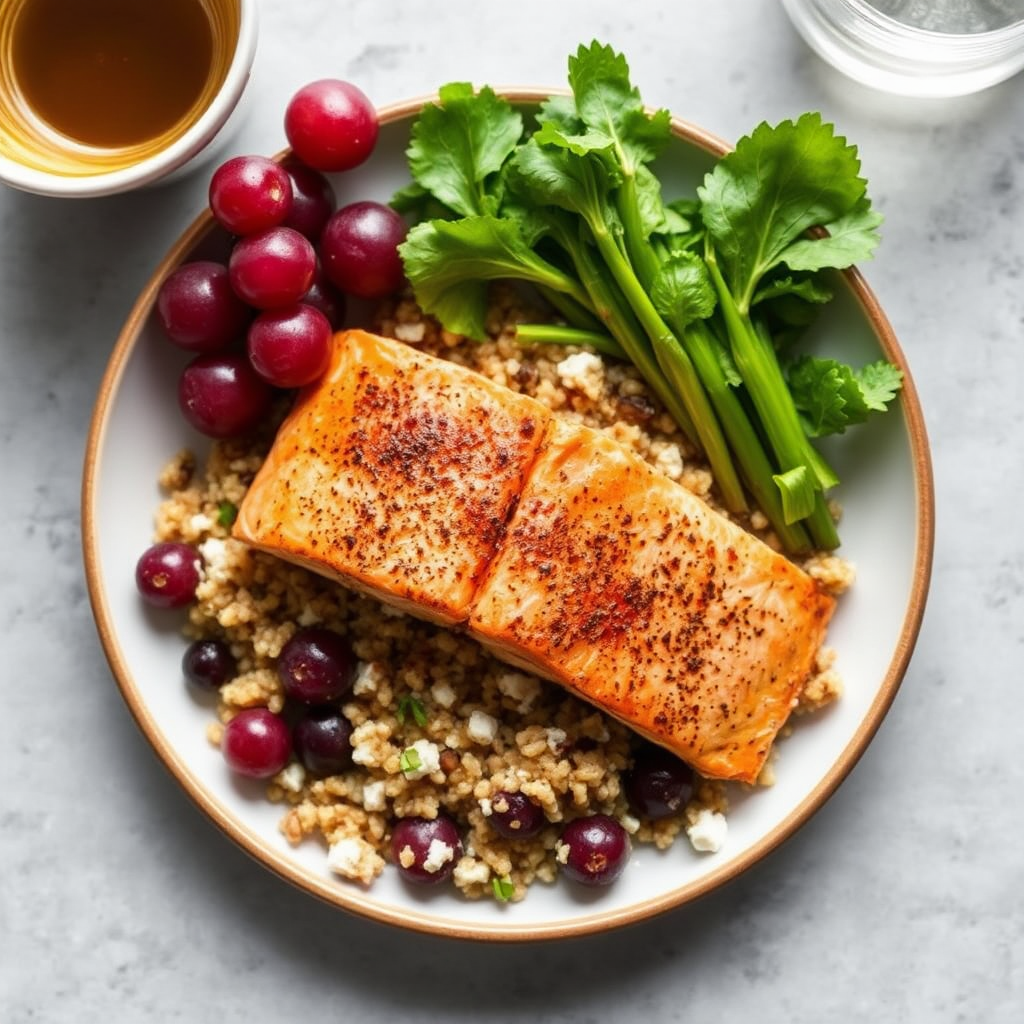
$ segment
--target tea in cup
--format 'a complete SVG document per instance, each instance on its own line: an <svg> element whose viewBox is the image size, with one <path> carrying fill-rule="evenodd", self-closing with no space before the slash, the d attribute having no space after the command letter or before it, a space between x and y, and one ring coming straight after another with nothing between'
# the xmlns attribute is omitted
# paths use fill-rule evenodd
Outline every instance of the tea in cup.
<svg viewBox="0 0 1024 1024"><path fill-rule="evenodd" d="M256 0L0 0L0 179L18 188L49 195L78 196L110 194L161 180L192 162L222 130L241 98L256 50Z"/></svg>

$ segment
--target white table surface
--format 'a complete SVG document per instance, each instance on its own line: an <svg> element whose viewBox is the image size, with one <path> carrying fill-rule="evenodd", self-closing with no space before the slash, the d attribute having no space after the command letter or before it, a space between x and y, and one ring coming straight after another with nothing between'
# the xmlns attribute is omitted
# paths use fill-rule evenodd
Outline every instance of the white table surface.
<svg viewBox="0 0 1024 1024"><path fill-rule="evenodd" d="M728 887L696 903L627 930L556 944L490 947L408 934L331 910L274 878L215 830L163 770L128 714L100 650L86 596L80 552L79 487L83 442L98 382L124 316L157 260L205 202L204 174L148 193L68 203L0 189L0 436L5 514L0 540L0 610L4 664L0 713L0 1021L53 1022L504 1021L1010 1022L1024 1020L1024 542L1019 510L1024 475L1024 77L962 100L929 102L888 99L840 78L808 51L773 0L716 3L660 0L518 0L514 5L455 0L436 5L406 0L265 0L250 115L233 150L271 153L283 146L282 109L293 91L313 77L348 77L380 105L431 91L444 81L561 85L568 52L595 36L626 52L645 98L732 140L765 120L819 109L859 146L876 205L886 214L883 245L866 274L890 316L914 371L933 443L938 515L933 587L918 648L895 704L865 757L824 809L776 853Z"/></svg>

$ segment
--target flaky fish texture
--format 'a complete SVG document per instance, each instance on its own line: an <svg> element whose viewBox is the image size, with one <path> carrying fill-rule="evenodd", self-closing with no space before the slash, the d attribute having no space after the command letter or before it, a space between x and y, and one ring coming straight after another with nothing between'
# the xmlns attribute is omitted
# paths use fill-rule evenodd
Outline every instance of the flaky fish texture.
<svg viewBox="0 0 1024 1024"><path fill-rule="evenodd" d="M707 777L754 782L813 665L835 604L806 573L608 436L555 418L548 409L465 368L359 330L337 335L329 372L300 395L238 512L235 536L429 620L465 629L502 659L561 684L682 758Z"/></svg>

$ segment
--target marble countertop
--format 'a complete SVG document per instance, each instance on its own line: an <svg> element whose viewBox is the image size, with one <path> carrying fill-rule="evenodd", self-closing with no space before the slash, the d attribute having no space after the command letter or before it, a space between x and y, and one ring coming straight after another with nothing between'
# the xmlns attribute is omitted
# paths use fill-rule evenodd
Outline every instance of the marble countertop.
<svg viewBox="0 0 1024 1024"><path fill-rule="evenodd" d="M283 104L302 83L326 75L354 80L380 105L427 92L453 78L500 84L562 84L569 50L595 36L626 52L645 98L732 140L755 125L818 108L858 145L876 204L886 215L883 246L865 274L886 308L913 368L933 444L938 531L932 591L917 649L896 702L863 759L832 799L801 831L743 877L698 902L629 929L563 943L501 947L433 939L354 919L278 882L215 830L164 771L131 719L109 673L90 616L80 552L79 491L83 443L98 382L122 321L153 266L206 200L202 173L158 190L112 199L63 203L0 189L0 434L6 527L0 535L0 604L5 672L0 730L0 1017L6 1024L347 1019L364 1021L537 1020L574 1024L607 1019L680 1020L1010 1022L1024 1019L1024 712L1024 541L1017 510L1024 481L1024 77L965 99L930 102L884 98L837 76L808 51L773 0L718 5L677 0L521 0L513 7L475 2L265 0L250 114L234 147L237 152L274 152L283 145Z"/></svg>

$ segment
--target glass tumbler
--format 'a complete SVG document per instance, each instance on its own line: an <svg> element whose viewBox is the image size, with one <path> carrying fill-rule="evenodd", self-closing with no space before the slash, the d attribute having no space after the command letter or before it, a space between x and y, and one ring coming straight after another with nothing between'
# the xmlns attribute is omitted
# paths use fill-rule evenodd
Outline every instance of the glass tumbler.
<svg viewBox="0 0 1024 1024"><path fill-rule="evenodd" d="M1024 68L1024 0L780 0L797 30L822 58L852 78L874 88L901 95L924 97L951 97L975 92L1007 79Z"/></svg>

